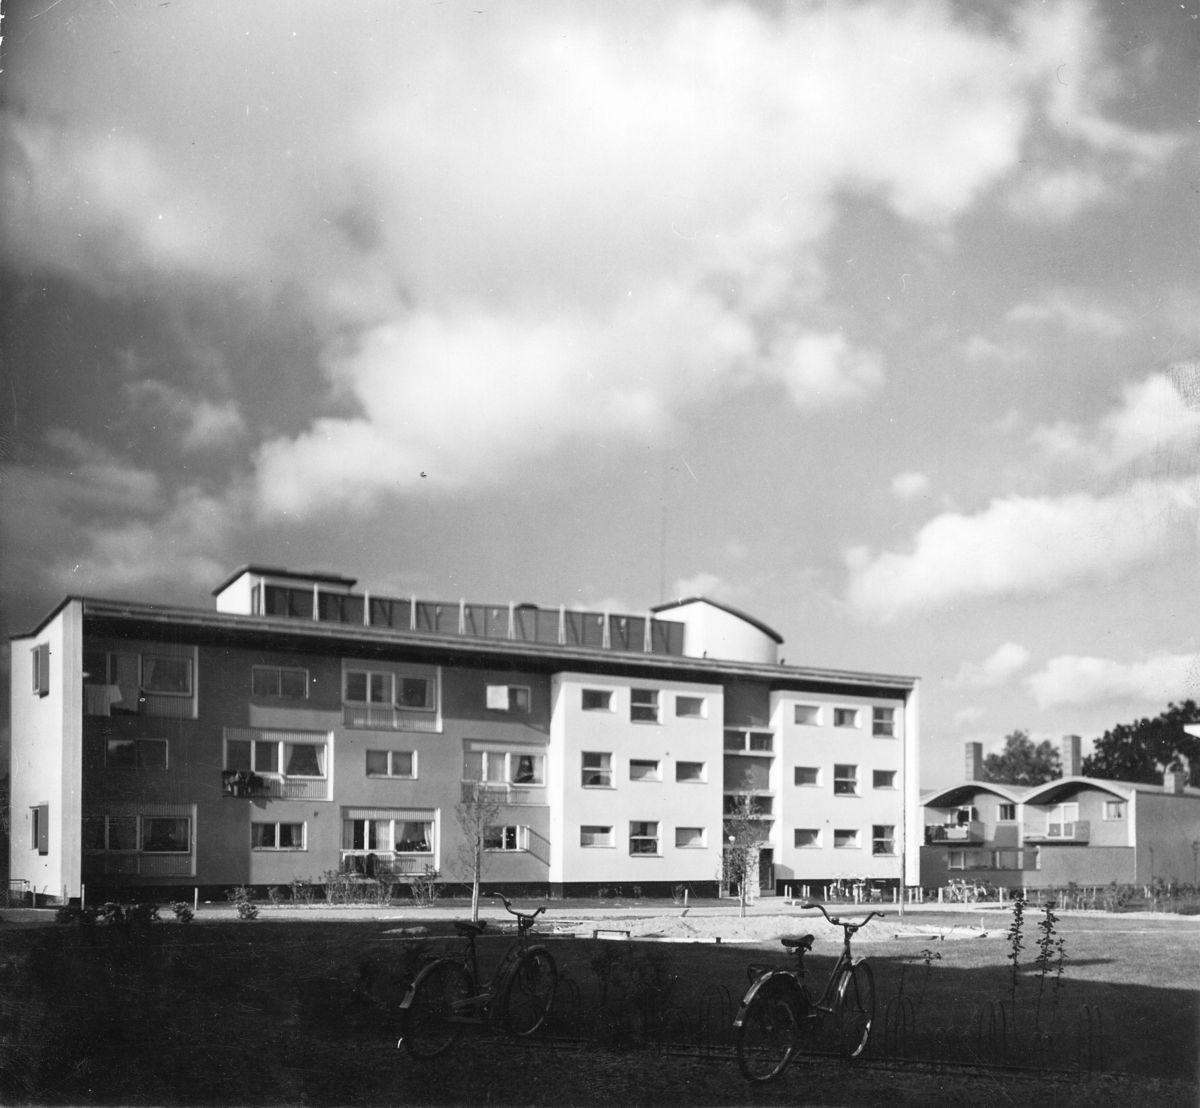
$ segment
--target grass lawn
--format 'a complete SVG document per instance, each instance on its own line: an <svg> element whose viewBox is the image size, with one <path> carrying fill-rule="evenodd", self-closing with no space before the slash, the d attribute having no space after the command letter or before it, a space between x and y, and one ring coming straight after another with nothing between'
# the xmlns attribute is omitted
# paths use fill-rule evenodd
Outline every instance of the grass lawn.
<svg viewBox="0 0 1200 1108"><path fill-rule="evenodd" d="M848 1070L821 1060L794 1065L776 1087L748 1087L730 1057L702 1061L641 1051L575 1052L518 1044L487 1034L470 1034L444 1061L417 1066L396 1050L394 1006L417 963L417 951L448 943L449 924L430 923L434 934L415 943L384 933L401 925L372 922L163 923L145 931L0 924L0 1101L7 1103L391 1103L670 1104L779 1103L963 1105L1017 1104L1194 1104L1200 1036L1200 926L1115 917L1069 917L1058 924L1066 943L1065 985L1052 1014L1050 994L1043 992L1041 1025L1052 1028L1061 1062L1068 1062L1077 1014L1084 1003L1104 1010L1106 1069L1131 1077L1104 1076L1084 1085L1005 1075L994 1077L900 1073L874 1066ZM564 972L576 983L584 1011L596 1007L604 990L614 1011L651 991L656 1006L691 1024L723 985L736 1004L746 986L746 963L776 960L778 943L749 946L635 943L552 939L547 941ZM970 1031L980 1003L1010 998L1011 980L1004 939L855 942L875 967L880 1011L901 986L918 1007L917 1038L948 1026ZM1037 1001L1031 932L1017 989L1019 1035L1014 1035L1010 1053L1019 1059ZM823 942L809 959L815 986L822 985L837 950ZM485 974L507 944L492 939L479 942ZM925 974L922 948L941 954ZM927 916L931 928L964 918Z"/></svg>

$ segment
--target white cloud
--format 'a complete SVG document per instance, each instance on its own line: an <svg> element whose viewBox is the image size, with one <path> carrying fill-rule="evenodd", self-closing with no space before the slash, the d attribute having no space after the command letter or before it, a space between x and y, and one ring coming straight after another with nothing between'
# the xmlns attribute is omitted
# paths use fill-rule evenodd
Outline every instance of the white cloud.
<svg viewBox="0 0 1200 1108"><path fill-rule="evenodd" d="M909 552L884 552L874 556L865 546L848 550L849 602L859 616L885 621L902 614L950 605L965 600L1027 594L1048 594L1066 586L1087 581L1112 581L1133 567L1158 560L1177 543L1195 541L1188 531L1195 524L1200 486L1195 479L1156 483L1142 480L1113 495L1099 496L1083 492L1054 497L1012 496L993 500L988 507L974 514L944 512L922 526Z"/></svg>
<svg viewBox="0 0 1200 1108"><path fill-rule="evenodd" d="M1015 305L1007 312L1007 320L1016 323L1059 323L1075 334L1092 334L1107 338L1118 338L1126 332L1126 324L1117 311L1090 302L1085 294L1075 291L1058 289L1051 292L1040 300L1022 302Z"/></svg>
<svg viewBox="0 0 1200 1108"><path fill-rule="evenodd" d="M700 596L712 599L727 599L732 590L731 586L721 576L702 571L689 577L679 578L672 583L671 596L677 599L683 599Z"/></svg>
<svg viewBox="0 0 1200 1108"><path fill-rule="evenodd" d="M1170 701L1196 696L1200 686L1200 655L1194 653L1178 654L1165 653L1137 662L1119 662L1111 659L1089 656L1065 655L1051 659L1042 671L1028 677L1026 682L1040 708L1073 707L1124 701L1164 706Z"/></svg>
<svg viewBox="0 0 1200 1108"><path fill-rule="evenodd" d="M910 500L928 493L930 489L930 480L924 473L908 471L898 474L892 478L891 489L894 495L900 500Z"/></svg>
<svg viewBox="0 0 1200 1108"><path fill-rule="evenodd" d="M992 687L1004 684L1029 662L1030 653L1024 646L1011 642L1006 642L1000 646L981 663L964 662L960 667L953 684L975 687Z"/></svg>
<svg viewBox="0 0 1200 1108"><path fill-rule="evenodd" d="M144 380L126 386L131 400L174 421L180 428L179 445L186 451L197 451L228 446L246 433L245 423L235 403L229 400L216 402L189 393L163 382L155 380Z"/></svg>
<svg viewBox="0 0 1200 1108"><path fill-rule="evenodd" d="M956 712L953 719L956 726L963 726L971 724L979 720L985 714L983 709L975 706L969 706Z"/></svg>
<svg viewBox="0 0 1200 1108"><path fill-rule="evenodd" d="M1030 356L1028 348L1021 344L999 344L984 336L976 334L969 337L962 347L964 356L969 360L975 362L988 361L1009 364L1026 361Z"/></svg>

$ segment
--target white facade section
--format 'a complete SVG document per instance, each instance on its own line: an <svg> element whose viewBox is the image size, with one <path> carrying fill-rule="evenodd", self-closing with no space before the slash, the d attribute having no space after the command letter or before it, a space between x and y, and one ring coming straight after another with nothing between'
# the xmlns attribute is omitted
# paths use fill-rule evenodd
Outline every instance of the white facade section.
<svg viewBox="0 0 1200 1108"><path fill-rule="evenodd" d="M915 719L903 695L874 698L782 691L771 694L771 718L776 748L775 777L778 781L776 878L783 883L833 878L900 879L906 815L914 814L920 820L920 806L916 802ZM907 830L908 842L916 842L917 824Z"/></svg>
<svg viewBox="0 0 1200 1108"><path fill-rule="evenodd" d="M56 898L80 896L82 827L81 813L83 684L82 675L82 605L72 600L35 635L12 639L11 737L11 823L10 878L26 880L33 892ZM49 667L45 693L33 689L34 654L41 645ZM34 834L35 820L46 820L42 851Z"/></svg>
<svg viewBox="0 0 1200 1108"><path fill-rule="evenodd" d="M681 622L685 625L684 652L685 656L767 664L774 665L778 663L778 645L775 639L747 620L703 600L696 600L658 613L660 619Z"/></svg>
<svg viewBox="0 0 1200 1108"><path fill-rule="evenodd" d="M553 677L551 731L548 776L551 799L551 883L578 882L617 883L715 881L720 867L722 832L722 730L724 699L721 685L598 676L568 672ZM649 719L649 693L656 693L657 719ZM703 700L703 711L696 712L695 698Z"/></svg>
<svg viewBox="0 0 1200 1108"><path fill-rule="evenodd" d="M247 615L252 614L252 588L262 578L258 576L246 571L229 584L216 595L216 610L223 613Z"/></svg>

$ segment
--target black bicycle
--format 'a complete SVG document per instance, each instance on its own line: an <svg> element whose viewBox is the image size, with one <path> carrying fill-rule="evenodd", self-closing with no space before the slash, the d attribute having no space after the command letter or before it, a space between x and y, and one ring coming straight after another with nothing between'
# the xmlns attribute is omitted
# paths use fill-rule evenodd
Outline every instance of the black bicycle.
<svg viewBox="0 0 1200 1108"><path fill-rule="evenodd" d="M544 905L531 914L515 911L508 900L496 892L508 912L517 918L517 937L509 947L489 982L481 987L474 940L486 929L487 922L454 921L454 927L466 940L461 953L441 955L420 971L400 1005L403 1032L399 1042L415 1059L431 1059L445 1053L457 1042L466 1026L495 1025L518 1037L531 1035L542 1026L551 1007L559 975L553 958L545 946L529 946L528 936L536 918L546 910Z"/></svg>
<svg viewBox="0 0 1200 1108"><path fill-rule="evenodd" d="M875 1013L875 992L872 969L866 959L851 957L851 936L881 912L872 912L860 921L852 922L829 916L822 904L807 901L802 908L820 910L829 922L844 929L844 946L819 999L813 1002L805 984L804 954L813 947L813 934L782 938L782 945L796 954L796 969L750 966L751 984L743 999L733 1026L737 1029L737 1058L742 1072L750 1081L763 1082L777 1078L786 1068L800 1044L802 1034L816 1034L831 1016L840 1052L845 1059L860 1057L866 1049Z"/></svg>

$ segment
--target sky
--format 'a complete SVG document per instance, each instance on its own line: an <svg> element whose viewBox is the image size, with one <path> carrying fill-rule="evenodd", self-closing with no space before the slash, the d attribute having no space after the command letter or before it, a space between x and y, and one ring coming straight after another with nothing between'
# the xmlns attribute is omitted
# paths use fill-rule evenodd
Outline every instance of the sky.
<svg viewBox="0 0 1200 1108"><path fill-rule="evenodd" d="M1200 168L1196 87L1200 0L875 3L464 3L9 0L0 55L0 632L25 632L67 593L212 607L211 588L243 562L342 571L375 593L643 610L665 599L704 594L752 613L782 633L787 663L920 676L923 786L940 788L961 776L964 741L997 749L1009 731L1085 738L1200 693Z"/></svg>

